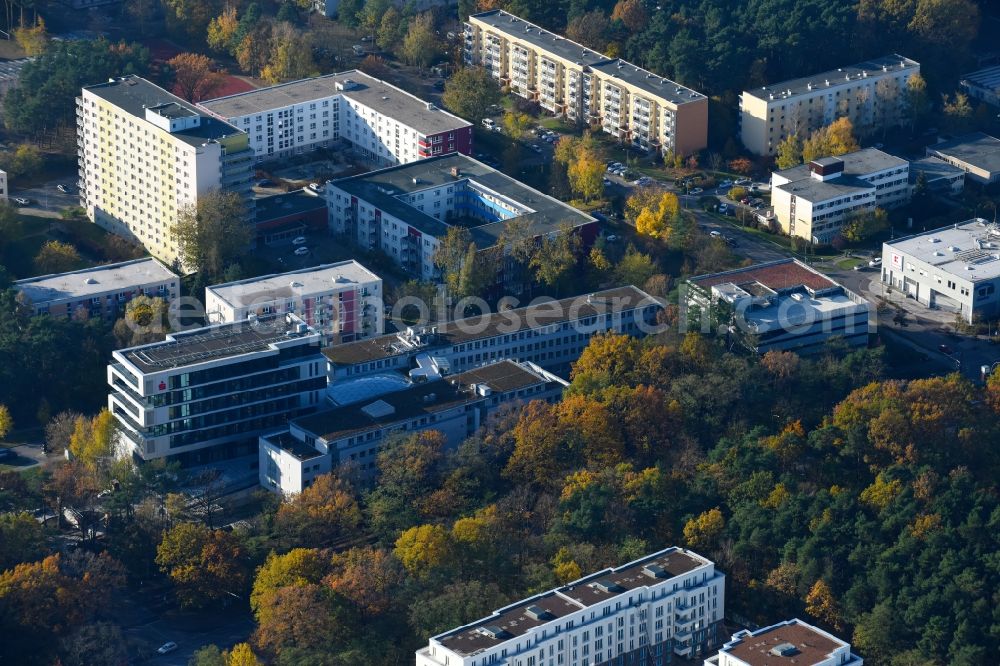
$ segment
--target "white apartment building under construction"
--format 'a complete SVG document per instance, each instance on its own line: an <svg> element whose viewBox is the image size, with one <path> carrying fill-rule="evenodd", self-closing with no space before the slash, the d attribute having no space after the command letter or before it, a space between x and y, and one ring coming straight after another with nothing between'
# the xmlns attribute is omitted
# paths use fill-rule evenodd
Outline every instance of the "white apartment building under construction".
<svg viewBox="0 0 1000 666"><path fill-rule="evenodd" d="M90 220L112 233L139 243L154 256L169 264L179 263L180 248L171 230L185 206L196 204L199 197L214 189L241 193L252 215L251 189L253 155L245 132L204 112L141 77L130 75L83 88L77 103L77 114L80 202Z"/></svg>
<svg viewBox="0 0 1000 666"><path fill-rule="evenodd" d="M494 10L471 15L466 23L463 37L466 64L481 66L514 94L537 102L546 111L586 125L597 127L627 143L642 149L659 151L665 155L675 154L688 155L698 152L707 146L708 99L705 95L622 60L599 53L501 10Z"/></svg>
<svg viewBox="0 0 1000 666"><path fill-rule="evenodd" d="M779 144L790 135L797 134L802 141L812 132L842 117L849 118L858 132L864 134L880 128L896 126L906 119L908 80L920 71L919 62L894 54L814 75L767 85L743 92L740 99L740 133L743 144L751 152L758 155L775 155Z"/></svg>

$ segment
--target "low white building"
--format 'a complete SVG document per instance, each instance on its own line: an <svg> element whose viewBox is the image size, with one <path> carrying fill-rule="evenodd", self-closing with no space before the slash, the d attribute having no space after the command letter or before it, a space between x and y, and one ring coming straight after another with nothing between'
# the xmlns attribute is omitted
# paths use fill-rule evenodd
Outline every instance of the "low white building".
<svg viewBox="0 0 1000 666"><path fill-rule="evenodd" d="M63 273L47 275L16 281L13 285L30 303L36 315L46 314L63 317L76 316L100 317L111 319L123 313L126 303L138 295L162 298L169 302L179 297L180 280L178 276L155 258L144 258Z"/></svg>
<svg viewBox="0 0 1000 666"><path fill-rule="evenodd" d="M290 82L200 102L200 108L246 132L258 161L276 159L331 146L340 138L348 141L361 158L372 165L383 166L407 163L427 157L455 152L472 154L472 124L393 85L356 70L344 72Z"/></svg>
<svg viewBox="0 0 1000 666"><path fill-rule="evenodd" d="M285 424L289 419L314 411L322 402L327 381L320 352L321 335L292 314L212 326L170 334L164 341L114 351L107 371L110 393L107 406L119 423L121 451L143 460L166 458L187 465L202 464L256 453L259 434Z"/></svg>
<svg viewBox="0 0 1000 666"><path fill-rule="evenodd" d="M383 298L381 278L354 260L339 262L206 287L205 300L206 310L210 323L224 323L244 320L251 314L259 316L293 313L325 335L326 341L334 343L345 342L381 335L383 330Z"/></svg>
<svg viewBox="0 0 1000 666"><path fill-rule="evenodd" d="M725 577L709 559L683 548L668 548L618 567L598 571L568 584L510 604L481 619L430 638L428 646L416 651L416 666L594 666L608 664L666 666L676 657L703 658L718 644L718 631L724 615Z"/></svg>
<svg viewBox="0 0 1000 666"><path fill-rule="evenodd" d="M960 81L960 87L973 99L979 100L995 107L1000 107L1000 64L963 75Z"/></svg>
<svg viewBox="0 0 1000 666"><path fill-rule="evenodd" d="M452 154L331 181L326 185L330 232L343 235L363 249L382 251L405 270L424 280L433 280L440 276L434 261L434 253L452 226L466 226L479 251L495 246L511 219L525 221L527 232L536 237L554 235L565 225L594 237L597 225L595 218L561 201L536 190L466 155Z"/></svg>
<svg viewBox="0 0 1000 666"><path fill-rule="evenodd" d="M772 173L771 182L774 213L783 232L819 244L829 243L838 235L851 213L876 208L891 209L908 203L911 195L908 162L873 148L868 148L836 157L821 158L807 164Z"/></svg>
<svg viewBox="0 0 1000 666"><path fill-rule="evenodd" d="M431 430L442 432L450 446L456 446L464 439L475 433L488 416L503 405L534 400L556 401L569 383L535 365L506 360L458 374L421 381L398 377L405 387L345 404L294 420L287 429L260 436L259 469L261 486L286 495L301 492L317 476L338 467L358 481L369 480L376 472L378 455L394 435Z"/></svg>
<svg viewBox="0 0 1000 666"><path fill-rule="evenodd" d="M825 631L797 619L793 619L754 631L744 630L736 632L717 654L704 661L704 666L863 666L863 659L852 653L850 644Z"/></svg>
<svg viewBox="0 0 1000 666"><path fill-rule="evenodd" d="M983 219L974 219L963 223L883 243L882 262L882 283L927 307L960 314L963 320L971 324L976 317L988 319L1000 314L1000 228Z"/></svg>
<svg viewBox="0 0 1000 666"><path fill-rule="evenodd" d="M843 339L849 346L866 346L868 341L870 305L866 300L812 268L794 259L785 259L739 269L689 278L686 300L689 326L701 325L706 332L716 326L724 326L754 353L762 354L772 350L797 352L803 354L820 352L828 341L835 338Z"/></svg>
<svg viewBox="0 0 1000 666"><path fill-rule="evenodd" d="M990 185L1000 182L1000 139L981 132L974 132L927 147L926 151L927 155L937 157L963 170L969 180L980 185Z"/></svg>
<svg viewBox="0 0 1000 666"><path fill-rule="evenodd" d="M925 157L910 163L910 177L911 197L914 192L919 178L923 175L929 193L948 195L960 195L964 189L965 174L963 170L948 163L936 157Z"/></svg>

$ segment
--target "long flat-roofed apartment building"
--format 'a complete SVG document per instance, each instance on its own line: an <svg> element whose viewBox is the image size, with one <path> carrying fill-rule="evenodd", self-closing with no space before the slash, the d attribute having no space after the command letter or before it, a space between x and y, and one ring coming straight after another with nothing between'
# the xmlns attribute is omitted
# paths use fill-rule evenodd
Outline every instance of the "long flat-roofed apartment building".
<svg viewBox="0 0 1000 666"><path fill-rule="evenodd" d="M740 135L744 146L755 155L775 155L779 144L790 135L797 134L802 141L812 132L842 117L849 118L857 131L862 133L899 125L906 120L908 82L911 76L920 72L920 63L902 56L893 54L833 70L743 91L740 100Z"/></svg>
<svg viewBox="0 0 1000 666"><path fill-rule="evenodd" d="M729 326L731 334L738 336L745 346L755 353L762 354L772 350L797 352L803 354L819 352L828 341L834 338L841 338L850 346L866 346L868 341L870 305L866 300L814 269L794 259L784 259L730 271L693 277L688 280L686 303L691 320L712 313L708 318L713 324Z"/></svg>
<svg viewBox="0 0 1000 666"><path fill-rule="evenodd" d="M481 619L430 638L427 646L416 652L416 666L586 666L630 664L661 666L671 663L675 656L687 658L703 657L719 642L718 629L724 615L724 575L706 558L686 549L668 548L626 564L596 572L568 584L510 604Z"/></svg>
<svg viewBox="0 0 1000 666"><path fill-rule="evenodd" d="M505 360L446 377L437 374L418 382L409 382L406 388L381 394L370 394L364 391L340 392L341 397L349 396L350 402L294 420L288 428L260 436L259 469L261 486L286 495L301 492L317 475L327 473L336 466L357 481L367 481L375 475L378 454L394 434L434 430L441 433L449 446L455 446L478 430L488 417L503 405L534 400L556 401L569 383L533 364Z"/></svg>
<svg viewBox="0 0 1000 666"><path fill-rule="evenodd" d="M407 163L427 157L455 152L472 154L472 127L470 123L392 85L356 70L341 73L309 78L200 102L199 107L247 132L258 161L290 156L333 145L339 139L347 140L366 162L381 166Z"/></svg>
<svg viewBox="0 0 1000 666"><path fill-rule="evenodd" d="M320 405L327 382L320 350L321 335L293 314L207 327L168 335L165 341L115 351L108 367L109 407L120 425L121 451L143 460L169 458L187 464L200 464L257 452L257 437L264 431L284 425L289 419L313 411Z"/></svg>
<svg viewBox="0 0 1000 666"><path fill-rule="evenodd" d="M85 87L77 101L77 131L80 201L90 220L110 232L141 244L154 256L171 265L179 261L179 245L171 233L180 211L211 190L231 191L242 195L252 220L253 200L251 193L253 155L247 133L214 117L141 77L130 75Z"/></svg>
<svg viewBox="0 0 1000 666"><path fill-rule="evenodd" d="M63 273L47 275L16 281L12 286L29 300L35 314L71 317L83 311L89 317L113 318L123 312L126 304L133 298L140 295L162 298L169 302L179 296L179 277L154 258L144 258Z"/></svg>
<svg viewBox="0 0 1000 666"><path fill-rule="evenodd" d="M737 631L716 655L704 660L704 666L863 666L863 659L852 652L850 644L825 631L797 619L793 619L753 631L747 630Z"/></svg>
<svg viewBox="0 0 1000 666"><path fill-rule="evenodd" d="M564 224L578 230L587 242L597 235L597 221L593 217L522 183L466 155L452 154L331 181L326 185L330 232L345 235L363 249L381 250L405 270L424 280L436 280L439 272L434 263L434 254L451 226L466 226L479 251L495 247L509 220L518 219L526 223L528 233L536 237L557 233Z"/></svg>
<svg viewBox="0 0 1000 666"><path fill-rule="evenodd" d="M599 53L501 10L494 10L471 15L464 27L465 62L481 66L514 94L538 102L543 109L582 124L595 126L627 143L646 150L655 150L664 154L690 155L707 147L708 100L705 95L622 60Z"/></svg>
<svg viewBox="0 0 1000 666"><path fill-rule="evenodd" d="M382 279L353 259L288 272L235 281L206 287L205 296L206 312L211 323L225 323L246 320L249 315L264 317L277 314L295 313L309 325L323 334L326 343L348 342L380 335L383 331L383 302Z"/></svg>

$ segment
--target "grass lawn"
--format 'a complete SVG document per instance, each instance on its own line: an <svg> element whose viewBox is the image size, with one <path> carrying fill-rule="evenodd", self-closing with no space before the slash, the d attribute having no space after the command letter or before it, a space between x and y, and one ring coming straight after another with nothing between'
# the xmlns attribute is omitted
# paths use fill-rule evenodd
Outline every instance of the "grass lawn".
<svg viewBox="0 0 1000 666"><path fill-rule="evenodd" d="M836 266L841 270L852 270L856 266L865 263L862 259L854 258L846 258L836 262Z"/></svg>

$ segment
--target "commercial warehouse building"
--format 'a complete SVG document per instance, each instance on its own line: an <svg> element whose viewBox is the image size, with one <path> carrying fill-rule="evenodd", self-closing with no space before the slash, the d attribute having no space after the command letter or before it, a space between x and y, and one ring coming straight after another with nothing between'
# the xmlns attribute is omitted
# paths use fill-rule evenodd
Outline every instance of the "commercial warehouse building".
<svg viewBox="0 0 1000 666"><path fill-rule="evenodd" d="M251 193L253 153L246 133L230 124L220 120L140 77L130 75L83 88L77 103L77 141L78 145L80 202L89 219L108 231L140 244L154 256L171 265L180 260L180 248L171 231L184 207L195 205L200 197L213 190L237 192L244 200L252 220L253 204Z"/></svg>
<svg viewBox="0 0 1000 666"><path fill-rule="evenodd" d="M354 260L340 262L210 286L205 289L206 312L210 323L222 323L244 321L251 315L262 317L292 313L323 334L326 343L346 342L381 335L383 331L383 295L381 278Z"/></svg>
<svg viewBox="0 0 1000 666"><path fill-rule="evenodd" d="M793 619L753 631L743 630L736 632L717 654L704 661L704 666L863 666L863 659L852 652L850 644L825 631L797 619Z"/></svg>
<svg viewBox="0 0 1000 666"><path fill-rule="evenodd" d="M757 155L775 155L779 144L790 135L796 134L803 140L812 132L842 117L848 117L858 131L864 132L901 125L906 119L908 81L921 70L919 63L903 56L893 54L810 76L771 84L743 92L740 99L740 135L745 148Z"/></svg>
<svg viewBox="0 0 1000 666"><path fill-rule="evenodd" d="M819 244L827 244L837 236L852 214L881 208L890 209L904 205L910 201L909 162L871 147L839 156L816 159L807 164L771 173L771 201L775 216L783 232Z"/></svg>
<svg viewBox="0 0 1000 666"><path fill-rule="evenodd" d="M909 177L912 195L921 176L925 179L927 190L933 194L954 195L960 194L964 189L965 171L936 157L925 157L910 162Z"/></svg>
<svg viewBox="0 0 1000 666"><path fill-rule="evenodd" d="M971 98L996 107L1000 107L1000 66L992 66L961 76L960 86L967 94Z"/></svg>
<svg viewBox="0 0 1000 666"><path fill-rule="evenodd" d="M973 219L963 223L883 243L882 262L882 282L929 308L954 312L971 324L975 318L994 318L1000 314L1000 228L982 219Z"/></svg>
<svg viewBox="0 0 1000 666"><path fill-rule="evenodd" d="M168 335L165 341L115 351L108 367L109 409L119 422L119 452L144 460L167 458L190 466L256 453L259 434L286 424L289 419L315 410L323 399L326 377L320 349L321 335L292 314L206 327Z"/></svg>
<svg viewBox="0 0 1000 666"><path fill-rule="evenodd" d="M260 483L266 488L286 495L301 492L318 475L339 467L341 472L358 481L368 480L376 474L378 454L394 435L431 430L441 432L449 446L455 446L476 432L489 416L502 406L518 402L559 399L568 382L533 364L505 360L458 374L411 382L404 388L375 396L354 395L354 401L295 420L285 429L261 436L259 454Z"/></svg>
<svg viewBox="0 0 1000 666"><path fill-rule="evenodd" d="M567 584L506 605L488 616L430 638L427 646L416 652L416 666L584 666L641 664L651 666L662 666L674 662L675 655L689 659L703 657L717 644L725 607L724 575L715 569L714 563L690 550L670 547L623 565L593 573Z"/></svg>
<svg viewBox="0 0 1000 666"><path fill-rule="evenodd" d="M427 157L457 152L472 154L472 127L470 123L383 81L356 70L345 72L295 81L201 102L201 108L246 132L258 161L285 157L331 146L339 139L347 140L363 160L377 166L404 164Z"/></svg>
<svg viewBox="0 0 1000 666"><path fill-rule="evenodd" d="M794 259L785 259L740 269L689 278L686 300L689 325L724 326L747 348L760 355L772 350L793 351L803 354L820 352L831 338L841 339L850 346L866 346L868 341L870 305L866 300L810 267Z"/></svg>
<svg viewBox="0 0 1000 666"><path fill-rule="evenodd" d="M981 132L975 132L927 147L926 154L936 157L964 171L969 180L980 185L990 185L1000 182L1000 139Z"/></svg>
<svg viewBox="0 0 1000 666"><path fill-rule="evenodd" d="M83 312L88 317L112 319L123 313L126 304L133 298L140 295L162 298L169 302L179 297L179 277L154 258L145 258L63 273L47 275L16 281L12 286L27 299L36 315L46 314L63 317L79 316Z"/></svg>
<svg viewBox="0 0 1000 666"><path fill-rule="evenodd" d="M705 95L622 60L601 54L501 10L494 10L471 15L465 25L463 40L466 64L481 66L514 94L536 102L547 111L584 125L597 126L627 144L668 155L688 155L696 153L707 146L708 99Z"/></svg>
<svg viewBox="0 0 1000 666"><path fill-rule="evenodd" d="M587 242L597 235L597 222L594 218L465 155L451 154L328 182L326 191L330 232L343 235L363 249L382 251L403 269L423 280L434 280L440 276L434 261L435 253L452 225L468 227L478 250L493 248L511 219L523 220L532 236L539 237L556 233L565 225L578 230Z"/></svg>

